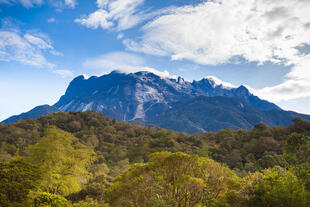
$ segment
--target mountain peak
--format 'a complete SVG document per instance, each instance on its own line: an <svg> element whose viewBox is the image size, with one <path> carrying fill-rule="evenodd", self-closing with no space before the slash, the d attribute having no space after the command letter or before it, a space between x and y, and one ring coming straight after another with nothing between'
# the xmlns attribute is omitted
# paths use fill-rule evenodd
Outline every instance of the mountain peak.
<svg viewBox="0 0 310 207"><path fill-rule="evenodd" d="M227 82L225 82L214 76L206 76L204 79L208 80L210 83L214 88L217 87L222 87L228 89L236 88L237 87L232 84Z"/></svg>
<svg viewBox="0 0 310 207"><path fill-rule="evenodd" d="M185 117L193 112L195 117L197 115L195 110L198 106L201 111L205 111L208 116L207 110L219 110L218 113L224 118L229 115L221 111L229 112L233 108L238 111L239 117L248 107L254 114L266 113L262 111L277 109L281 109L274 104L259 98L250 93L246 86L235 87L231 84L226 83L213 76L208 76L199 81L187 82L182 77L174 78L165 78L149 71L140 71L133 73L126 73L119 71L112 71L111 73L103 75L99 77L95 76L88 78L81 76L76 77L69 85L66 92L54 106L51 111L49 106L45 109L41 107L34 109L34 113L30 112L13 119L16 120L26 117L30 114L41 115L59 110L64 112L93 110L105 114L111 118L115 118L121 121L135 121L147 123L157 123L158 118L177 110L176 113L181 112L183 107L188 107L188 114L184 114ZM193 127L198 123L189 121L189 127ZM257 124L262 120L256 119ZM247 118L248 114L243 115ZM224 125L220 124L220 128ZM202 125L198 128L203 128Z"/></svg>
<svg viewBox="0 0 310 207"><path fill-rule="evenodd" d="M84 75L80 75L76 77L71 81L74 82L72 81L77 81L86 80L87 79Z"/></svg>
<svg viewBox="0 0 310 207"><path fill-rule="evenodd" d="M249 90L243 85L240 85L237 89L236 87L236 91L239 93L241 93L245 95L250 95L251 94Z"/></svg>
<svg viewBox="0 0 310 207"><path fill-rule="evenodd" d="M54 106L64 111L72 111L95 110L109 115L120 120L130 120L135 117L136 113L144 114L147 118L147 112L151 114L159 110L165 110L175 103L193 96L207 96L211 97L220 96L239 98L249 104L253 104L257 107L264 110L267 106L268 109L277 108L275 105L265 101L263 105L260 99L252 95L245 86L235 87L231 84L224 82L213 76L208 76L199 81L187 82L181 77L174 79L164 78L149 71L140 71L133 73L124 73L120 71L113 71L100 77L86 79L80 75L71 82L65 94ZM160 106L163 109L156 108Z"/></svg>
<svg viewBox="0 0 310 207"><path fill-rule="evenodd" d="M177 83L181 84L185 82L185 80L181 77L179 76L177 80Z"/></svg>

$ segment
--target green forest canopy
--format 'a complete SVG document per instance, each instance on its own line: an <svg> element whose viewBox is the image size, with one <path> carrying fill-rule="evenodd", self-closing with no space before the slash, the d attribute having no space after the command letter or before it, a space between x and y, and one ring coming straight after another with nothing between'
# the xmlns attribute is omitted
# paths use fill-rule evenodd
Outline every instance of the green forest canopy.
<svg viewBox="0 0 310 207"><path fill-rule="evenodd" d="M205 206L309 206L310 178L310 122L296 118L292 126L270 128L263 124L258 124L250 131L225 129L217 133L189 134L140 126L114 120L93 111L85 112L56 113L31 120L24 120L10 124L0 124L0 206L143 206L178 206L182 207Z"/></svg>

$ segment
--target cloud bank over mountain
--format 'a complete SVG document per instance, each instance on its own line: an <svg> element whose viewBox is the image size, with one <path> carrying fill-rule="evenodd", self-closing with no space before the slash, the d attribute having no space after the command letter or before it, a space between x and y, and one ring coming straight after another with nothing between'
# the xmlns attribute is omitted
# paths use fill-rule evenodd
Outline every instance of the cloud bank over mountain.
<svg viewBox="0 0 310 207"><path fill-rule="evenodd" d="M112 53L103 54L99 56L87 59L83 64L84 67L93 69L94 71L98 71L97 74L99 76L105 74L107 74L115 70L125 73L133 73L141 71L147 71L155 74L162 77L167 78L167 77L171 78L175 78L177 76L170 75L168 71L167 70L161 71L158 70L147 66L147 63L141 56L126 52L110 52Z"/></svg>
<svg viewBox="0 0 310 207"><path fill-rule="evenodd" d="M310 91L309 54L301 52L300 47L310 47L310 16L308 12L310 8L310 2L297 0L277 0L273 1L265 0L225 0L205 1L199 4L164 8L152 13L152 18L145 12L149 9L142 6L146 3L142 0L119 0L115 1L97 0L98 10L83 18L77 19L75 21L91 28L114 29L119 31L132 28L143 22L146 23L140 28L141 34L136 38L126 38L122 41L128 50L159 56L167 56L174 60L188 60L203 65L218 65L228 63L239 63L235 60L254 62L260 65L269 62L291 68L291 72L286 75L286 80L278 85L255 90L260 95L269 100L278 101L310 96Z"/></svg>

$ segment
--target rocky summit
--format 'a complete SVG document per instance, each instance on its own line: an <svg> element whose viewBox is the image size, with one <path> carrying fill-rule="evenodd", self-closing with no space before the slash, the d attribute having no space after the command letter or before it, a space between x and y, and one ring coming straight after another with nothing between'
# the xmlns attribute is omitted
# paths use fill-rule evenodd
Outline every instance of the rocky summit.
<svg viewBox="0 0 310 207"><path fill-rule="evenodd" d="M94 110L121 121L126 121L143 123L171 129L193 133L195 132L216 131L225 128L250 128L258 123L265 123L271 126L284 125L292 124L291 120L296 117L302 117L303 119L310 120L310 116L284 111L276 105L260 98L254 95L244 86L235 87L221 82L214 78L210 77L206 77L199 81L189 82L180 77L176 79L172 78L162 77L150 72L143 71L135 73L126 74L116 71L114 71L109 74L98 77L94 76L87 78L83 76L79 76L72 80L64 95L60 99L57 103L52 106L53 110L46 110L46 113L37 113L41 115L49 114L57 110L65 112ZM17 118L29 118L24 115ZM11 118L3 122L10 122Z"/></svg>

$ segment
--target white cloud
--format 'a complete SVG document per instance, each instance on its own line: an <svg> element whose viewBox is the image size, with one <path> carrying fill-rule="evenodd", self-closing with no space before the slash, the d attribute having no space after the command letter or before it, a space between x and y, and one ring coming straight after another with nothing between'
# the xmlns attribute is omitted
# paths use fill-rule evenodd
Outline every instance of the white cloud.
<svg viewBox="0 0 310 207"><path fill-rule="evenodd" d="M114 29L120 31L128 29L133 27L140 23L144 20L149 16L142 12L139 12L138 8L144 3L144 0L97 0L97 4L98 10L88 15L75 20L75 22L79 23L87 27L94 29L100 28L105 29Z"/></svg>
<svg viewBox="0 0 310 207"><path fill-rule="evenodd" d="M288 80L278 85L271 87L266 87L262 89L257 90L253 90L253 93L264 99L274 102L278 102L283 101L295 99L299 98L310 97L310 84L309 80L298 80L300 81L294 80Z"/></svg>
<svg viewBox="0 0 310 207"><path fill-rule="evenodd" d="M69 6L71 8L75 8L76 4L76 0L65 0L65 5Z"/></svg>
<svg viewBox="0 0 310 207"><path fill-rule="evenodd" d="M111 71L116 70L126 73L132 73L142 71L146 71L151 72L162 77L175 77L170 75L168 71L160 71L146 66L146 62L140 56L129 53L123 52L112 52L114 53L110 53L86 60L83 64L84 67L88 69L94 69L99 71L99 75L110 73Z"/></svg>
<svg viewBox="0 0 310 207"><path fill-rule="evenodd" d="M124 34L123 33L119 33L117 36L118 41L119 40L123 38L124 38Z"/></svg>
<svg viewBox="0 0 310 207"><path fill-rule="evenodd" d="M141 41L126 40L125 43L129 49L136 51L141 51L146 53L169 56L174 60L188 59L201 64L216 64L225 63L235 56L241 56L249 61L255 61L262 63L269 61L276 63L282 62L296 57L298 50L294 48L310 41L310 30L305 26L310 20L310 15L306 12L310 10L310 2L297 0L277 0L273 1L265 0L217 0L202 3L196 6L189 6L176 8L172 8L169 14L161 16L145 25L142 29L143 33Z"/></svg>
<svg viewBox="0 0 310 207"><path fill-rule="evenodd" d="M109 15L105 10L101 9L98 10L92 13L87 17L86 18L76 19L75 22L79 23L89 28L98 29L96 28L100 27L103 29L107 29L113 26L113 23L108 20L109 16Z"/></svg>
<svg viewBox="0 0 310 207"><path fill-rule="evenodd" d="M59 75L64 78L69 77L73 77L73 72L69 70L52 70L52 72Z"/></svg>
<svg viewBox="0 0 310 207"><path fill-rule="evenodd" d="M134 68L139 67L145 64L145 63L144 59L139 56L130 53L122 52L111 52L113 53L104 54L100 56L93 58L87 60L83 63L84 67L92 69L100 69L117 70L125 68Z"/></svg>
<svg viewBox="0 0 310 207"><path fill-rule="evenodd" d="M109 1L110 0L97 0L97 6L98 8L102 8L103 9L104 8L108 5Z"/></svg>
<svg viewBox="0 0 310 207"><path fill-rule="evenodd" d="M54 65L48 62L42 53L42 50L47 49L52 49L52 46L45 42L44 40L29 34L25 34L24 37L19 33L14 31L10 31L0 30L0 60L5 61L16 61L26 65L38 66L39 67L46 66L52 68Z"/></svg>
<svg viewBox="0 0 310 207"><path fill-rule="evenodd" d="M276 102L285 101L300 98L310 97L310 54L304 56L299 58L297 62L293 65L291 70L286 76L286 80L282 83L278 85L270 87L266 87L261 89L253 89L253 92L259 96L268 100Z"/></svg>
<svg viewBox="0 0 310 207"><path fill-rule="evenodd" d="M38 47L40 49L53 49L53 47L48 39L48 41L46 41L38 37L34 36L30 34L25 34L24 37L26 40L34 46Z"/></svg>
<svg viewBox="0 0 310 207"><path fill-rule="evenodd" d="M226 88L230 89L231 88L236 88L236 86L228 82L225 82L218 78L214 76L206 76L207 79L211 80L217 85L221 85Z"/></svg>
<svg viewBox="0 0 310 207"><path fill-rule="evenodd" d="M20 0L14 1L14 0L10 2L18 2L24 6L24 7L29 8L33 7L37 5L41 5L43 2L43 0Z"/></svg>
<svg viewBox="0 0 310 207"><path fill-rule="evenodd" d="M52 69L56 66L54 64L49 62L45 57L45 52L49 53L56 56L63 56L63 54L55 50L50 40L47 35L41 34L33 34L27 33L23 35L17 30L0 30L0 61L16 61L21 63L25 65L29 65L39 67L47 67L48 69Z"/></svg>
<svg viewBox="0 0 310 207"><path fill-rule="evenodd" d="M7 4L11 5L16 4L20 4L27 8L31 8L33 7L42 5L44 2L44 0L0 0L0 4ZM55 6L57 7L61 7L61 9L64 5L68 7L73 8L76 6L76 0L63 0L65 1L60 0L58 1L49 1L50 4Z"/></svg>
<svg viewBox="0 0 310 207"><path fill-rule="evenodd" d="M170 56L172 60L179 60L186 59L201 64L216 65L224 63L233 62L234 57L240 57L247 61L262 64L269 62L276 64L281 64L292 67L292 71L286 76L286 81L279 85L272 87L267 87L259 90L255 90L255 93L269 100L277 101L310 96L310 79L309 75L310 66L309 57L299 52L298 48L310 44L310 1L303 0L215 0L213 1L207 1L197 5L172 8L168 12L149 22L142 27L142 36L136 39L127 39L123 41L127 49L138 52L142 52L153 55L166 56Z"/></svg>
<svg viewBox="0 0 310 207"><path fill-rule="evenodd" d="M53 17L50 18L46 21L49 23L55 23L56 21L57 20Z"/></svg>
<svg viewBox="0 0 310 207"><path fill-rule="evenodd" d="M54 49L50 40L46 35L42 34L33 34L27 33L23 35L17 30L13 31L9 30L0 30L0 61L4 61L8 62L15 61L25 65L28 65L43 68L43 67L51 72L59 75L63 77L72 77L73 75L71 71L67 70L61 70L55 69L56 65L48 61L45 57L45 52L58 56L63 56L63 54L59 52Z"/></svg>

